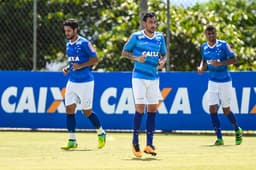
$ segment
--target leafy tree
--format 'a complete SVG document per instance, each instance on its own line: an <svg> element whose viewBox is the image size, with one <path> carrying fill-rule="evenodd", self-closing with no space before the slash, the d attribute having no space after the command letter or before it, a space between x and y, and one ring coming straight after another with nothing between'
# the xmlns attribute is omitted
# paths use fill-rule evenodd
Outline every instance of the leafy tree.
<svg viewBox="0 0 256 170"><path fill-rule="evenodd" d="M80 34L88 38L96 47L100 60L99 64L94 68L95 70L114 71L124 71L131 70L133 63L129 60L121 58L121 52L124 44L128 39L131 33L138 30L140 25L139 12L139 0L46 0L38 1L37 26L37 65L39 70L45 68L46 62L61 60L65 60L65 37L62 31L64 26L62 24L65 19L72 17L78 19L80 23ZM188 71L195 70L199 63L200 59L200 44L205 41L203 33L206 26L211 23L217 27L218 33L218 38L228 41L236 52L239 59L239 63L230 67L234 70L256 70L256 65L255 61L256 55L256 25L256 2L252 0L210 0L209 2L186 8L177 6L171 6L171 15L170 28L171 33L170 54L171 70L176 71ZM33 63L32 59L33 27L33 0L21 0L17 1L0 1L0 36L3 43L0 43L0 69L11 70L31 70ZM153 0L148 0L148 7L150 11L156 11L159 23L158 31L165 33L167 32L166 17L166 5L165 1Z"/></svg>

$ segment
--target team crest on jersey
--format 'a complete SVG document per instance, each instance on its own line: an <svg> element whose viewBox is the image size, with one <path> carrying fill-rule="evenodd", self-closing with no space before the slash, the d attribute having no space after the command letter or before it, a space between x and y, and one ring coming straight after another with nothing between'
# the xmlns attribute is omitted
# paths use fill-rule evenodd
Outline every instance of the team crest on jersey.
<svg viewBox="0 0 256 170"><path fill-rule="evenodd" d="M88 46L91 51L92 52L96 52L95 48L93 47L91 43L88 43Z"/></svg>
<svg viewBox="0 0 256 170"><path fill-rule="evenodd" d="M156 40L159 40L157 41L161 40L161 36L156 36Z"/></svg>
<svg viewBox="0 0 256 170"><path fill-rule="evenodd" d="M137 37L139 38L137 39L142 39L146 36L143 35L141 35Z"/></svg>

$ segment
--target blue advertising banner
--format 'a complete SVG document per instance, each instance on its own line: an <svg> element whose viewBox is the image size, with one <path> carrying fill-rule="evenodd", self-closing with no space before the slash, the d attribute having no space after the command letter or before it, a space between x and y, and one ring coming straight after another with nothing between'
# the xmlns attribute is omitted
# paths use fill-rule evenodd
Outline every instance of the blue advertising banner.
<svg viewBox="0 0 256 170"><path fill-rule="evenodd" d="M68 79L60 72L30 72L8 71L0 71L0 77L1 81L0 86L0 128L29 128L33 129L42 128L65 128L66 124L65 107L64 102L65 86ZM156 126L157 130L212 130L211 120L208 111L207 98L206 93L208 80L207 73L199 75L195 72L166 72L160 74L160 89L164 100L159 107L158 112ZM94 112L98 115L105 129L122 130L128 130L132 129L133 116L135 112L135 109L131 85L131 72L110 72L102 73L94 72L95 79ZM256 130L256 72L232 72L233 82L233 96L231 108L237 118L239 125L245 130ZM79 104L76 115L77 125L77 129L93 129L93 127L81 112ZM233 129L220 108L218 112L221 120L221 125L222 129L227 130ZM145 128L145 119L146 115L144 115L143 128Z"/></svg>

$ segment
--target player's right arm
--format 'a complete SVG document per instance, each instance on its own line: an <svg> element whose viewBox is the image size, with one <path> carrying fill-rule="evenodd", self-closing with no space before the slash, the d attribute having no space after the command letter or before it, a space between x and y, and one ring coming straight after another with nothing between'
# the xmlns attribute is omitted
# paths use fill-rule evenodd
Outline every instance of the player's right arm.
<svg viewBox="0 0 256 170"><path fill-rule="evenodd" d="M201 60L199 67L197 69L198 74L202 74L204 70L207 70L205 69L207 65L205 61L203 60Z"/></svg>
<svg viewBox="0 0 256 170"><path fill-rule="evenodd" d="M62 69L62 70L65 76L66 74L67 76L69 69L69 65L67 65L67 66Z"/></svg>
<svg viewBox="0 0 256 170"><path fill-rule="evenodd" d="M131 35L129 39L126 43L122 51L122 56L131 60L136 61L143 63L145 60L146 54L139 56L134 56L132 52L136 45L137 37L136 39L136 35L135 33Z"/></svg>
<svg viewBox="0 0 256 170"><path fill-rule="evenodd" d="M200 63L199 67L197 67L197 70L198 74L202 74L205 69L206 71L207 65L207 64L205 60L204 59L203 52L203 48L202 45L200 50L201 52L202 59Z"/></svg>
<svg viewBox="0 0 256 170"><path fill-rule="evenodd" d="M138 56L132 56L134 55L130 52L123 50L122 52L122 56L131 60L137 61L143 63L145 61L146 55L147 54L142 55L137 57Z"/></svg>

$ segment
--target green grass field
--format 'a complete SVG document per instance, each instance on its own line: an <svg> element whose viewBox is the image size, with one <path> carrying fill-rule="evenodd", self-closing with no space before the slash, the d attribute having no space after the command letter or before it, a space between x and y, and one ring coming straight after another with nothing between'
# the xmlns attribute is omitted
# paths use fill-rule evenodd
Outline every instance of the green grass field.
<svg viewBox="0 0 256 170"><path fill-rule="evenodd" d="M79 146L75 151L64 151L59 148L65 144L68 136L67 133L59 132L32 132L0 131L1 142L0 145L0 170L66 170L105 169L114 170L118 169L127 170L200 170L251 170L256 169L256 137L245 136L242 145L238 146L234 145L234 136L224 136L225 145L217 147L211 146L215 139L214 135L189 135L167 134L156 133L155 138L155 144L158 154L155 158L144 154L142 158L135 158L131 152L131 133L108 133L106 147L100 150L97 149L97 142L96 133L84 132L77 133L77 137ZM145 142L145 135L141 135L140 140L143 147Z"/></svg>

